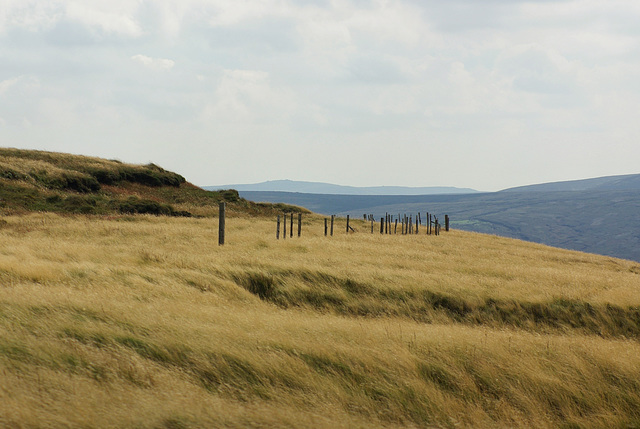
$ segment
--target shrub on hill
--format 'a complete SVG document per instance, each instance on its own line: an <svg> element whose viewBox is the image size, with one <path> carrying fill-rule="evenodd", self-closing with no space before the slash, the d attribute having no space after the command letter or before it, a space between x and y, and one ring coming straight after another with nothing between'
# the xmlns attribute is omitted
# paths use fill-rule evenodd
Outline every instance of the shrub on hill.
<svg viewBox="0 0 640 429"><path fill-rule="evenodd" d="M0 178L3 178L11 180L23 180L28 179L26 175L16 171L5 164L4 163L0 163Z"/></svg>
<svg viewBox="0 0 640 429"><path fill-rule="evenodd" d="M69 171L58 174L50 174L47 170L31 171L29 175L37 182L50 189L61 190L67 190L85 193L96 192L100 189L100 185L94 177L79 172Z"/></svg>
<svg viewBox="0 0 640 429"><path fill-rule="evenodd" d="M168 204L164 204L154 201L146 199L141 199L135 196L132 196L123 201L116 202L117 207L120 212L126 214L147 214L171 216L178 216L191 217L190 213L186 211L178 211Z"/></svg>
<svg viewBox="0 0 640 429"><path fill-rule="evenodd" d="M123 181L140 184L153 187L168 186L177 187L186 182L185 178L179 174L167 171L154 164L149 164L144 166L133 166L121 165L114 169L101 167L96 167L92 166L85 169L85 171L96 179L99 183L107 185L113 185Z"/></svg>

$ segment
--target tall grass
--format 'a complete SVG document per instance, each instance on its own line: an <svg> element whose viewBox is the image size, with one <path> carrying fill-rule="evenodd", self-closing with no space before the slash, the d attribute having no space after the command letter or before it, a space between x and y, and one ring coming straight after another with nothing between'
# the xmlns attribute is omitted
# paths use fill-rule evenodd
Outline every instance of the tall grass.
<svg viewBox="0 0 640 429"><path fill-rule="evenodd" d="M207 218L161 218L148 216L66 217L50 214L5 217L0 232L0 426L19 427L447 427L635 427L640 425L640 354L637 313L640 302L640 266L632 262L550 248L530 243L456 231L438 236L384 236L366 233L366 225L356 225L357 233L322 237L322 219L305 216L302 238L275 241L275 220L236 215L227 218L227 245L217 246L217 222Z"/></svg>
<svg viewBox="0 0 640 429"><path fill-rule="evenodd" d="M154 164L142 165L126 164L119 161L61 153L5 148L0 148L0 209L5 213L22 213L36 211L83 214L147 214L173 216L200 216L209 217L217 214L218 204L224 200L230 205L229 212L233 214L250 215L274 214L278 211L297 212L309 212L302 208L281 204L277 205L254 203L241 198L236 190L206 191L186 182L181 175L166 170Z"/></svg>

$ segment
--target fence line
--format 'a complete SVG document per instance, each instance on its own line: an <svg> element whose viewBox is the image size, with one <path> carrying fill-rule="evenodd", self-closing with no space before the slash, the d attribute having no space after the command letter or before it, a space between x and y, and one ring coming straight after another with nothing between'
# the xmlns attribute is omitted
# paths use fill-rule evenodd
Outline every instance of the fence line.
<svg viewBox="0 0 640 429"><path fill-rule="evenodd" d="M422 222L422 216L419 211L415 216L415 226L413 214L408 215L406 214L395 217L387 212L384 217L380 217L380 235L398 235L398 225L401 225L400 235L419 235ZM293 239L294 233L294 213L285 213L281 216L279 213L276 218L276 239L279 240L282 226L282 235L283 239L287 239L287 224L289 224L289 237ZM442 225L437 217L426 211L425 232L428 235L440 235ZM220 207L219 236L219 245L223 245L225 238L224 230L225 228L225 205L221 202ZM332 214L330 218L324 217L324 236L333 235L334 227L337 216ZM370 221L371 234L374 234L374 225L376 222L373 214L363 214L363 223ZM302 232L302 213L298 213L297 220L297 236L301 238ZM346 233L351 232L355 234L356 230L351 224L351 220L350 215L346 215ZM450 232L450 219L449 215L444 215L445 223L445 231Z"/></svg>

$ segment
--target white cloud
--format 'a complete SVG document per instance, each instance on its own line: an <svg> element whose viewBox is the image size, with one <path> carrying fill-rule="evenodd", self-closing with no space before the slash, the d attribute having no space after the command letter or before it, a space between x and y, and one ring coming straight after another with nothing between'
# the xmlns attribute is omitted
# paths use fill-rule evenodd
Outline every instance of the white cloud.
<svg viewBox="0 0 640 429"><path fill-rule="evenodd" d="M44 2L36 0L2 0L0 3L0 33L4 32L10 29L19 28L34 32L50 28L57 22L62 14L62 3L59 1Z"/></svg>
<svg viewBox="0 0 640 429"><path fill-rule="evenodd" d="M114 150L134 156L146 157L152 144L159 159L143 160L173 163L175 142L191 145L182 155L193 181L201 184L244 181L242 174L259 174L268 162L279 169L272 172L293 178L327 180L327 170L344 182L370 184L382 179L370 172L389 171L385 150L392 140L401 153L412 153L414 167L403 167L402 175L390 170L387 184L431 183L435 173L440 183L490 189L499 185L481 185L502 181L504 187L524 182L506 175L490 179L485 171L502 171L526 177L553 173L550 169L566 165L566 175L587 176L597 162L623 173L636 166L631 161L640 155L634 136L640 134L640 123L635 121L640 103L640 25L640 4L623 0L504 1L450 0L236 0L0 0L0 116L4 118L3 137L12 131L12 141L28 143L40 138L45 146L70 148L76 140L84 142L74 152ZM245 169L225 169L230 178L213 176L206 163L206 154L214 154L223 139L227 158L249 163ZM425 172L417 166L441 144L457 155L455 164L443 159L437 170ZM327 148L343 151L345 159L362 159L363 169L332 169ZM529 148L546 153L562 145L551 168ZM287 162L287 153L299 153L299 148L314 154L296 163ZM617 151L597 150L597 143L615 139ZM29 135L20 126L22 117L30 119ZM589 141L589 151L571 150L584 141ZM479 167L479 163L500 162L496 168ZM127 143L106 146L109 140ZM534 159L530 168L523 160ZM104 155L125 158L120 153Z"/></svg>
<svg viewBox="0 0 640 429"><path fill-rule="evenodd" d="M0 95L4 94L7 91L12 87L18 83L20 79L20 77L16 77L14 78L9 79L2 81L0 81Z"/></svg>
<svg viewBox="0 0 640 429"><path fill-rule="evenodd" d="M218 122L241 122L248 123L253 120L259 122L272 120L276 117L276 121L287 121L295 103L288 92L273 87L270 81L268 72L254 70L224 70L217 86L204 110L203 119L208 120L214 120Z"/></svg>
<svg viewBox="0 0 640 429"><path fill-rule="evenodd" d="M107 1L95 0L71 0L66 3L66 17L72 20L78 21L90 27L99 29L108 34L114 34L129 37L137 37L142 34L142 30L137 22L135 15L138 8L138 2L134 2L126 0L111 0Z"/></svg>
<svg viewBox="0 0 640 429"><path fill-rule="evenodd" d="M175 63L173 60L160 58L154 58L140 54L138 54L131 57L131 59L147 67L158 70L160 69L164 70L168 70L174 67Z"/></svg>

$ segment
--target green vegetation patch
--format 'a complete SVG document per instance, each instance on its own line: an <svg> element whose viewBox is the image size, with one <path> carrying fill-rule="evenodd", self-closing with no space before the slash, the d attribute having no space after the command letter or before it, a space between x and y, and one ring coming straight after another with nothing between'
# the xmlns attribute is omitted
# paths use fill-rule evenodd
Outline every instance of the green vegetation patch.
<svg viewBox="0 0 640 429"><path fill-rule="evenodd" d="M132 196L123 201L119 201L114 203L116 205L119 212L125 214L146 214L172 216L180 216L191 217L190 213L186 211L177 211L171 204L165 204L155 201L147 199L142 199L136 196Z"/></svg>
<svg viewBox="0 0 640 429"><path fill-rule="evenodd" d="M24 180L30 177L37 182L50 189L69 190L80 192L97 192L100 188L100 184L112 185L124 182L137 183L142 185L154 187L167 186L177 187L186 182L185 178L178 174L163 169L155 164L139 165L124 164L118 161L101 159L81 156L50 152L1 148L0 153L5 161L0 164L0 177L15 180Z"/></svg>
<svg viewBox="0 0 640 429"><path fill-rule="evenodd" d="M19 361L24 361L28 360L31 356L31 352L27 348L20 344L15 342L10 341L6 339L0 339L0 357L6 358L10 360Z"/></svg>
<svg viewBox="0 0 640 429"><path fill-rule="evenodd" d="M301 270L297 271L282 271L266 274L258 272L233 273L232 278L237 284L261 299L284 308L295 307L307 307L317 310L358 317L379 317L392 316L409 318L419 322L430 323L445 318L457 323L495 327L512 327L534 331L569 331L573 330L608 337L623 336L629 338L640 338L640 307L624 308L610 304L598 305L567 299L556 299L545 302L529 302L488 298L480 301L423 289L393 289L339 277L327 273Z"/></svg>
<svg viewBox="0 0 640 429"><path fill-rule="evenodd" d="M117 213L124 214L147 214L167 216L216 216L219 202L228 202L233 210L253 215L273 215L283 212L309 212L305 209L287 205L257 204L241 198L237 190L206 191L186 182L183 176L166 170L154 164L141 165L125 164L119 161L59 153L5 148L0 148L0 207L8 211L47 211L65 213L100 215ZM177 204L187 206L188 210L173 208Z"/></svg>

